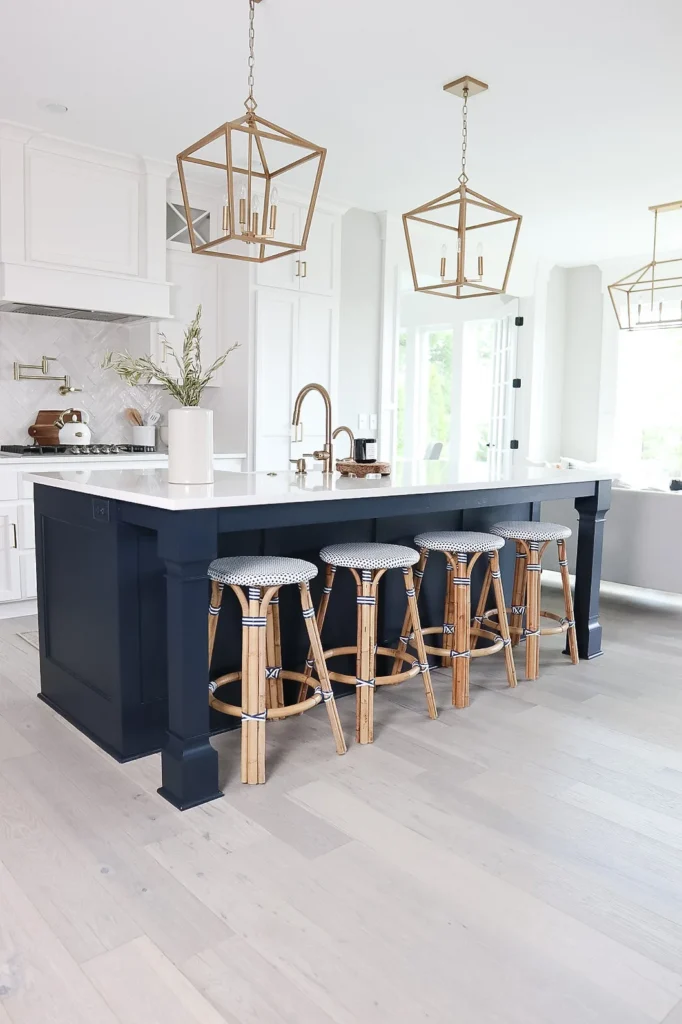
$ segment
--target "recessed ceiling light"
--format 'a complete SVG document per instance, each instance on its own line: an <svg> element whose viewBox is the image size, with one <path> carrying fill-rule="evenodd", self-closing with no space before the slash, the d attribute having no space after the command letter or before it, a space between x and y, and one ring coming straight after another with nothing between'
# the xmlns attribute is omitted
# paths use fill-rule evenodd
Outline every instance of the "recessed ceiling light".
<svg viewBox="0 0 682 1024"><path fill-rule="evenodd" d="M38 106L42 109L52 114L63 114L68 111L68 107L64 104L50 101L39 101Z"/></svg>

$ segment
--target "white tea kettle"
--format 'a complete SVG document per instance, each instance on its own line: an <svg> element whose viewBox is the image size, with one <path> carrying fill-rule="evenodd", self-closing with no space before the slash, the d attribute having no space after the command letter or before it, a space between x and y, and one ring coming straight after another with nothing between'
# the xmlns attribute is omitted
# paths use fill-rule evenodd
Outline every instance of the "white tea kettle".
<svg viewBox="0 0 682 1024"><path fill-rule="evenodd" d="M67 409L62 412L54 425L59 428L59 445L89 445L92 435L88 426L89 414L84 410Z"/></svg>

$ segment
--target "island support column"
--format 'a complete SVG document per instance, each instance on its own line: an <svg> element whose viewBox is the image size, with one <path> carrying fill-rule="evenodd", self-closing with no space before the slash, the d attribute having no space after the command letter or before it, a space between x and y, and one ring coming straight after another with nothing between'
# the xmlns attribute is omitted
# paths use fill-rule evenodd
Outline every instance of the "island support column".
<svg viewBox="0 0 682 1024"><path fill-rule="evenodd" d="M183 810L222 796L218 776L218 756L209 741L207 614L207 569L210 561L217 556L217 513L210 509L167 514L158 534L158 554L165 564L166 574L167 659L168 685L168 735L162 754L162 785L158 792L176 807Z"/></svg>
<svg viewBox="0 0 682 1024"><path fill-rule="evenodd" d="M579 657L586 659L594 658L602 654L602 629L599 619L599 607L604 523L611 499L611 480L602 480L595 483L594 495L575 499L575 507L579 515L578 541L575 584L574 609Z"/></svg>

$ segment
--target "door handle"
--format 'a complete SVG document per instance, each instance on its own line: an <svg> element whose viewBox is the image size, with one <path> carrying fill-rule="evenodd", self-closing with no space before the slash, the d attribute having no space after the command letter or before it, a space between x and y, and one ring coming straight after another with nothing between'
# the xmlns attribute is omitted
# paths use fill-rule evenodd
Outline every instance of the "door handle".
<svg viewBox="0 0 682 1024"><path fill-rule="evenodd" d="M17 550L18 546L18 542L17 527L16 523L11 523L13 534L13 539L12 548Z"/></svg>

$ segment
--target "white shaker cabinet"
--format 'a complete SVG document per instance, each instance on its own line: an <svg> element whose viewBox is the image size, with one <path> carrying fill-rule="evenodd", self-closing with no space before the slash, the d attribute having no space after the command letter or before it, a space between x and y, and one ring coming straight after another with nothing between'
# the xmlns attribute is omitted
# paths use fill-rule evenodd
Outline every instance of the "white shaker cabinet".
<svg viewBox="0 0 682 1024"><path fill-rule="evenodd" d="M271 287L292 289L298 291L300 286L300 260L304 254L297 252L289 255L284 256L256 265L255 278L256 284ZM284 240L293 240L300 237L300 228L301 208L295 204L281 200L278 204L276 238Z"/></svg>
<svg viewBox="0 0 682 1024"><path fill-rule="evenodd" d="M297 252L257 265L255 280L257 285L282 288L331 296L338 286L336 280L340 237L340 218L316 207L312 222L306 250ZM278 226L282 225L281 238L299 238L306 209L294 204L281 202L278 207Z"/></svg>
<svg viewBox="0 0 682 1024"><path fill-rule="evenodd" d="M301 291L322 295L332 295L338 287L338 255L340 247L340 218L318 209L314 215L306 250L300 254L299 285Z"/></svg>
<svg viewBox="0 0 682 1024"><path fill-rule="evenodd" d="M255 293L255 469L260 470L289 469L293 388L298 337L299 297L294 293L279 289L261 288Z"/></svg>
<svg viewBox="0 0 682 1024"><path fill-rule="evenodd" d="M292 411L296 394L305 384L313 382L323 385L335 398L338 326L337 306L334 300L325 296L297 295L282 289L258 288L256 292L255 315L255 468L261 472L290 469L289 460L321 448L325 439L325 411L321 396L312 394L306 398L302 412L302 441L292 441ZM308 459L309 468L316 468L313 460Z"/></svg>
<svg viewBox="0 0 682 1024"><path fill-rule="evenodd" d="M3 505L0 509L0 602L19 600L21 596L21 574L17 527L18 507Z"/></svg>

